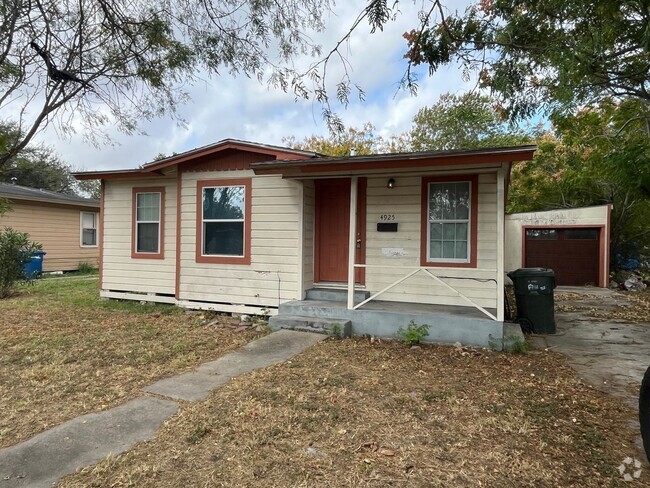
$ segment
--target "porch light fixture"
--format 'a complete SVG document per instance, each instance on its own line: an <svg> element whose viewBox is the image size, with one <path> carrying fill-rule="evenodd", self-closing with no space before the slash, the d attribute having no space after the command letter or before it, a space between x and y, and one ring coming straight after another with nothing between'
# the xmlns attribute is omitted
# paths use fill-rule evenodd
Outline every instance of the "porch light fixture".
<svg viewBox="0 0 650 488"><path fill-rule="evenodd" d="M387 188L391 189L394 188L395 184L395 180L394 178L390 178L387 183Z"/></svg>

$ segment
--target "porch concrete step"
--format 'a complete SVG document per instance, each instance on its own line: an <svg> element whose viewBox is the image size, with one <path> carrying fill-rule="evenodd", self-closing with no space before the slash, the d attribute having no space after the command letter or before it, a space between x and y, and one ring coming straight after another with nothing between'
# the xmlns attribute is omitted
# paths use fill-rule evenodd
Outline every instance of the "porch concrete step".
<svg viewBox="0 0 650 488"><path fill-rule="evenodd" d="M351 337L351 320L343 318L320 317L280 314L269 318L269 327L274 330L281 329L288 329L302 331L321 333L329 335L337 335L343 337Z"/></svg>
<svg viewBox="0 0 650 488"><path fill-rule="evenodd" d="M343 289L329 288L313 288L306 291L306 300L334 301L347 302L347 290ZM354 302L357 303L364 301L371 295L369 291L361 290L355 290L354 295Z"/></svg>
<svg viewBox="0 0 650 488"><path fill-rule="evenodd" d="M290 316L299 316L315 318L331 318L337 320L350 320L339 318L345 316L347 311L346 301L316 300L295 300L280 304L277 317Z"/></svg>

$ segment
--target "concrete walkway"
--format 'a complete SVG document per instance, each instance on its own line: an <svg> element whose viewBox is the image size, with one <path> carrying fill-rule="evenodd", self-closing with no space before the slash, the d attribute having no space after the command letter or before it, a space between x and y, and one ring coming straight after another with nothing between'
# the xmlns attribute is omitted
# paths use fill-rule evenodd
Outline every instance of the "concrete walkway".
<svg viewBox="0 0 650 488"><path fill-rule="evenodd" d="M575 293L577 298L556 302L556 309L560 306L567 311L556 311L557 334L532 337L533 346L539 348L550 348L567 356L568 362L585 381L600 390L619 397L634 409L638 409L638 392L641 381L646 370L650 365L650 323L631 323L624 320L596 318L589 315L590 311L614 311L622 307L634 307L635 305L627 299L625 294L606 289L597 288L557 287L555 294ZM636 446L640 452L637 458L644 459L640 435ZM633 428L638 429L637 419L629 419Z"/></svg>
<svg viewBox="0 0 650 488"><path fill-rule="evenodd" d="M201 365L196 372L165 379L146 387L143 391L170 398L164 399L142 396L122 405L102 412L89 414L71 420L19 444L0 450L0 488L29 487L49 487L63 477L79 469L96 463L111 455L117 455L128 450L138 442L153 438L161 424L179 410L179 404L176 400L198 401L206 398L211 391L237 376L284 361L307 349L327 336L286 330L281 330L254 341L214 361Z"/></svg>
<svg viewBox="0 0 650 488"><path fill-rule="evenodd" d="M557 287L555 294L573 293L577 295L575 300L570 299L556 302L556 308L563 307L568 311L556 311L557 334L532 337L533 344L540 348L548 347L567 356L569 362L582 378L600 390L621 397L634 407L638 404L638 390L631 389L629 385L639 385L644 374L650 363L650 323L632 323L617 319L594 318L588 314L592 310L605 312L616 310L621 307L635 307L624 294L606 289L586 287Z"/></svg>

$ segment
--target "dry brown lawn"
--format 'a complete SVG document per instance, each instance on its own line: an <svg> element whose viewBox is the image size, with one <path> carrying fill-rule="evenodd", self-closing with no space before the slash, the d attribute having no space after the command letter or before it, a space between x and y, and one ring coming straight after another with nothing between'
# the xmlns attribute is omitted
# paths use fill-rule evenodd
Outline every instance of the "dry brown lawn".
<svg viewBox="0 0 650 488"><path fill-rule="evenodd" d="M123 455L108 459L61 481L60 487L171 487L194 486L269 487L302 486L527 487L596 487L649 486L650 474L646 468L640 479L626 485L617 469L624 458L637 455L629 422L636 415L632 409L581 382L558 354L541 350L522 355L438 346L409 349L400 343L350 339L342 341L327 340L289 361L235 379L213 393L208 400L195 404L183 404L178 415L167 421L155 440L140 444Z"/></svg>
<svg viewBox="0 0 650 488"><path fill-rule="evenodd" d="M205 325L216 319L205 314L184 311L170 306L142 305L136 302L99 301L96 278L48 278L22 289L17 296L0 301L0 435L0 447L11 445L81 414L102 410L122 403L136 396L140 388L161 378L189 370L203 362L212 360L244 344L260 334L250 330L235 333L231 328Z"/></svg>

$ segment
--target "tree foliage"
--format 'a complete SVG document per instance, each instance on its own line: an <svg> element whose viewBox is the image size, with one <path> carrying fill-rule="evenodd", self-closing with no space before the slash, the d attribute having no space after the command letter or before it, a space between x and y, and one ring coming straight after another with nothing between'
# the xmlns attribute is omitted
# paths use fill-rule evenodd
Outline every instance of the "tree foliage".
<svg viewBox="0 0 650 488"><path fill-rule="evenodd" d="M343 131L331 134L327 137L313 135L297 142L294 137L283 137L283 143L295 149L311 151L330 156L366 155L370 154L403 152L410 150L411 145L408 135L404 134L386 138L376 134L376 127L370 123L366 123L362 128L350 127Z"/></svg>
<svg viewBox="0 0 650 488"><path fill-rule="evenodd" d="M0 182L17 184L23 186L42 189L65 194L88 196L98 199L99 184L95 181L76 181L72 174L72 168L61 160L59 156L49 147L41 145L27 147L8 160L4 167L0 167ZM10 143L14 143L21 138L21 134L16 125L0 123L0 137L4 137Z"/></svg>
<svg viewBox="0 0 650 488"><path fill-rule="evenodd" d="M644 118L633 115L639 113L642 102L629 100L620 104L608 98L595 107L582 110L576 114L557 118L554 130L541 135L537 139L538 149L532 162L515 164L512 173L508 209L512 212L612 204L611 247L613 256L650 256L650 189L650 140L647 135Z"/></svg>
<svg viewBox="0 0 650 488"><path fill-rule="evenodd" d="M514 145L528 143L532 137L528 134L514 125L506 123L502 114L488 96L470 92L462 95L443 94L435 104L420 109L414 117L412 129L410 135L413 150L442 150L465 149Z"/></svg>
<svg viewBox="0 0 650 488"><path fill-rule="evenodd" d="M609 98L616 100L633 99L650 102L649 84L650 80L650 10L646 1L576 0L482 0L467 9L464 14L448 14L439 2L434 2L424 28L419 27L404 35L410 47L406 55L412 65L427 64L432 72L452 62L460 62L466 73L477 72L481 86L492 89L511 118L528 118L543 106L551 112L571 113L575 108Z"/></svg>
<svg viewBox="0 0 650 488"><path fill-rule="evenodd" d="M178 105L187 99L182 86L197 80L199 72L211 75L242 73L305 97L309 92L304 78L291 67L290 61L298 54L318 54L320 49L311 42L308 31L322 29L321 16L330 9L330 0L226 0L198 2L187 0L154 0L143 2L124 0L6 0L0 4L0 111L17 124L22 137L0 152L0 167L22 150L45 123L54 122L63 135L80 128L92 141L102 137L101 127L109 123L128 133L135 131L139 120L161 115L175 115Z"/></svg>

